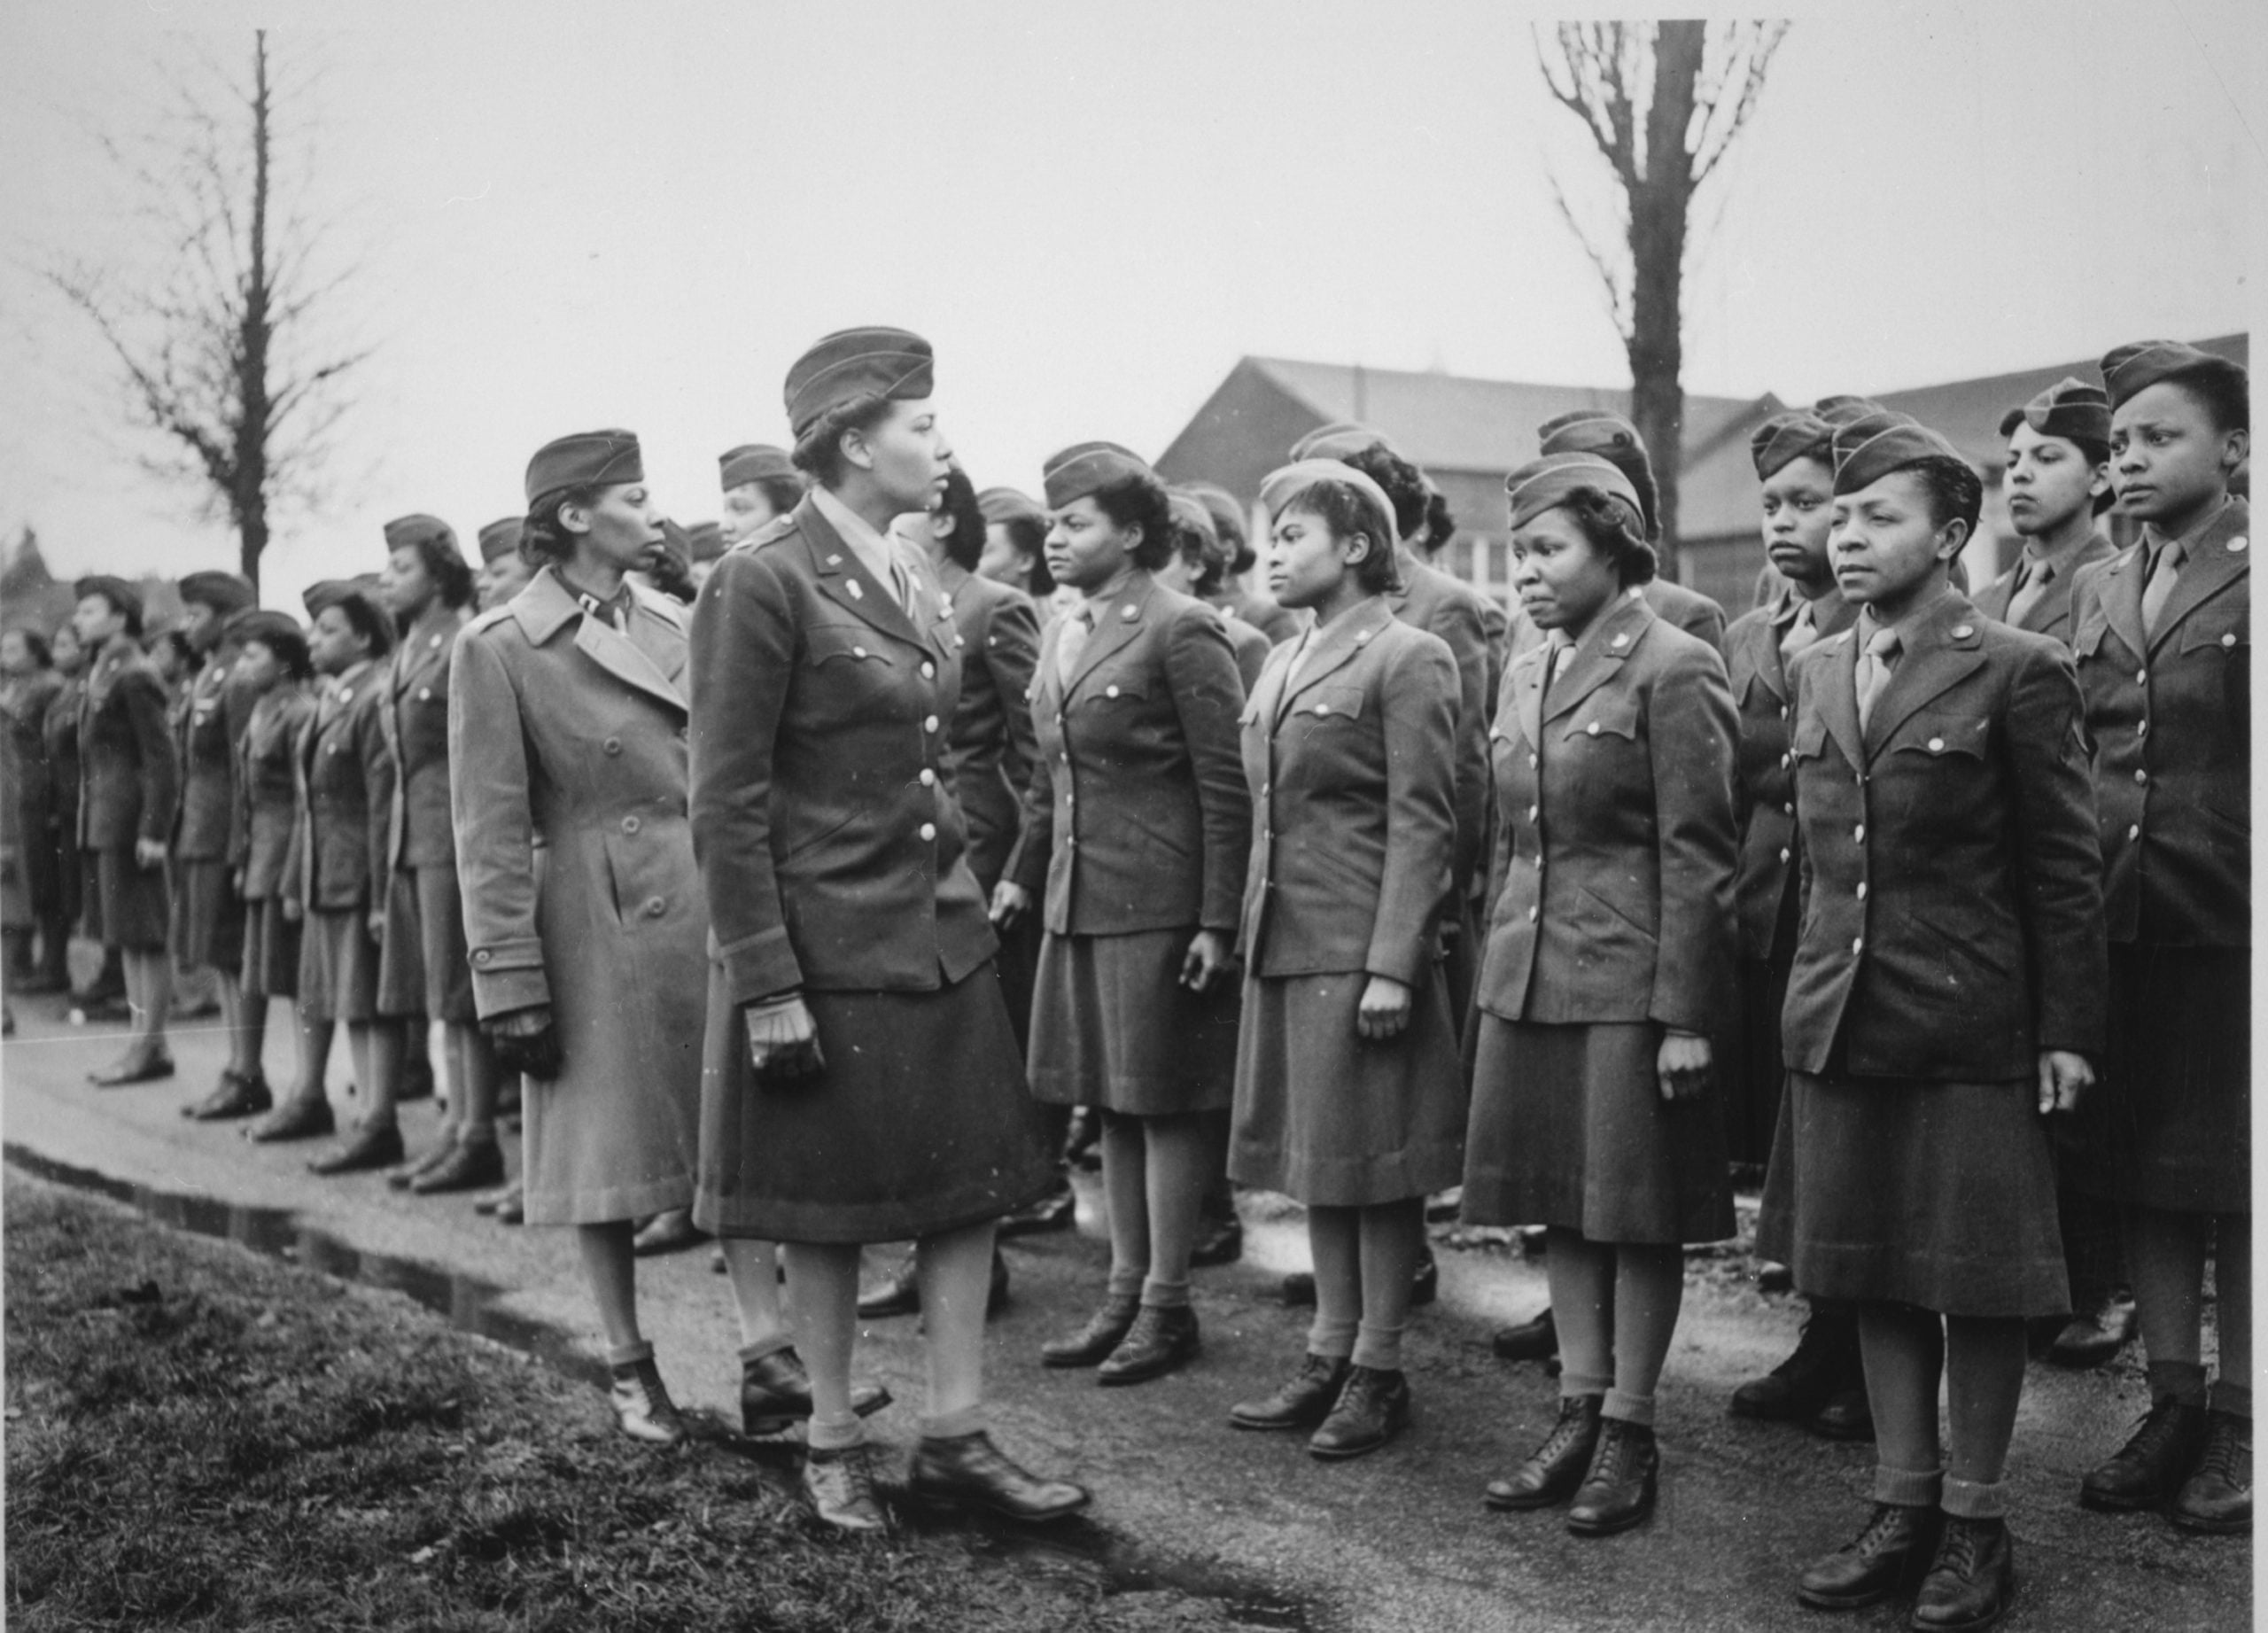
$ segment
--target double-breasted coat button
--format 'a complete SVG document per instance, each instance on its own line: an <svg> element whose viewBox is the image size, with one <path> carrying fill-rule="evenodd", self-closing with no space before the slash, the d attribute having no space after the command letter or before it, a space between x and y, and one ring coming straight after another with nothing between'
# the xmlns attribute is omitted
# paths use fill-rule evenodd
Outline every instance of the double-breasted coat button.
<svg viewBox="0 0 2268 1633"><path fill-rule="evenodd" d="M2144 667L2137 671L2134 683L2138 686L2146 686L2148 680L2148 669Z"/></svg>
<svg viewBox="0 0 2268 1633"><path fill-rule="evenodd" d="M1531 922L1536 921L1539 915L1539 910L1537 906L1532 905L1527 911L1527 917Z"/></svg>
<svg viewBox="0 0 2268 1633"><path fill-rule="evenodd" d="M633 836L640 832L642 825L640 818L634 814L623 817L620 826L622 832L625 835Z"/></svg>
<svg viewBox="0 0 2268 1633"><path fill-rule="evenodd" d="M923 787L934 786L936 780L934 770L925 766L919 774L919 781Z"/></svg>
<svg viewBox="0 0 2268 1633"><path fill-rule="evenodd" d="M1864 880L1857 884L1855 894L1857 899L1863 901L1868 897L1868 884Z"/></svg>
<svg viewBox="0 0 2268 1633"><path fill-rule="evenodd" d="M489 950L482 949L475 952L471 955L474 962L485 966L493 960L493 954Z"/></svg>
<svg viewBox="0 0 2268 1633"><path fill-rule="evenodd" d="M2141 829L2139 824L2130 825L2127 836L2130 841L2138 840L2141 834Z"/></svg>
<svg viewBox="0 0 2268 1633"><path fill-rule="evenodd" d="M937 715L932 714L926 717L923 725L924 733L934 734L938 730L939 721Z"/></svg>
<svg viewBox="0 0 2268 1633"><path fill-rule="evenodd" d="M431 687L420 688L419 697L421 701L431 701L434 695Z"/></svg>
<svg viewBox="0 0 2268 1633"><path fill-rule="evenodd" d="M1854 826L1853 836L1854 843L1863 844L1866 831L1863 823Z"/></svg>
<svg viewBox="0 0 2268 1633"><path fill-rule="evenodd" d="M663 898L655 897L649 899L645 905L644 911L649 918L659 918L666 912L666 903Z"/></svg>
<svg viewBox="0 0 2268 1633"><path fill-rule="evenodd" d="M1795 815L1795 808L1794 804L1790 801L1783 804L1783 813L1790 816Z"/></svg>
<svg viewBox="0 0 2268 1633"><path fill-rule="evenodd" d="M1780 849L1779 855L1779 859L1783 865L1790 861L1791 853L1790 848L1784 846Z"/></svg>
<svg viewBox="0 0 2268 1633"><path fill-rule="evenodd" d="M2227 540L2226 549L2231 553L2241 553L2247 550L2249 544L2249 539L2241 534Z"/></svg>
<svg viewBox="0 0 2268 1633"><path fill-rule="evenodd" d="M604 740L602 746L604 753L610 756L618 756L622 751L622 743L619 736L610 736Z"/></svg>
<svg viewBox="0 0 2268 1633"><path fill-rule="evenodd" d="M1531 768L1536 768L1540 764L1539 757L1532 751L1528 757Z"/></svg>
<svg viewBox="0 0 2268 1633"><path fill-rule="evenodd" d="M2137 768L2134 774L2134 779L2137 784L2146 784L2149 779L2146 769Z"/></svg>
<svg viewBox="0 0 2268 1633"><path fill-rule="evenodd" d="M1784 769L1792 764L1792 753L1783 753L1780 758L1779 764Z"/></svg>
<svg viewBox="0 0 2268 1633"><path fill-rule="evenodd" d="M1779 717L1783 720L1788 719L1790 715L1789 706L1783 705L1779 709Z"/></svg>
<svg viewBox="0 0 2268 1633"><path fill-rule="evenodd" d="M1863 943L1863 937L1856 937L1852 944L1852 951L1854 956L1862 952Z"/></svg>
<svg viewBox="0 0 2268 1633"><path fill-rule="evenodd" d="M2148 730L2148 722L2146 719L2138 723L2136 731L2137 738L2146 736Z"/></svg>
<svg viewBox="0 0 2268 1633"><path fill-rule="evenodd" d="M920 837L926 842L931 842L936 839L937 832L936 826L931 823L923 823L919 829Z"/></svg>

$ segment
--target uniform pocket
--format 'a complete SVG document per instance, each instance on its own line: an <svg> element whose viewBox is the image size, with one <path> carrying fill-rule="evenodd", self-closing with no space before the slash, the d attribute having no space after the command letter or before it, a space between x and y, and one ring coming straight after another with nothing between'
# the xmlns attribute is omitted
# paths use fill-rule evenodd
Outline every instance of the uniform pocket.
<svg viewBox="0 0 2268 1633"><path fill-rule="evenodd" d="M1566 738L1612 736L1626 742L1635 742L1638 735L1639 712L1635 698L1616 692L1601 692L1595 694L1578 707L1562 735Z"/></svg>
<svg viewBox="0 0 2268 1633"><path fill-rule="evenodd" d="M1319 722L1359 719L1363 712L1364 694L1361 687L1324 685L1309 688L1300 695L1294 713Z"/></svg>
<svg viewBox="0 0 2268 1633"><path fill-rule="evenodd" d="M886 644L881 638L863 630L824 626L807 631L805 637L807 662L816 667L837 659L856 663L874 662L889 668L894 662Z"/></svg>
<svg viewBox="0 0 2268 1633"><path fill-rule="evenodd" d="M1916 753L1935 758L1959 758L1983 761L1989 750L1990 717L1919 714L1902 723L1888 749L1890 752Z"/></svg>

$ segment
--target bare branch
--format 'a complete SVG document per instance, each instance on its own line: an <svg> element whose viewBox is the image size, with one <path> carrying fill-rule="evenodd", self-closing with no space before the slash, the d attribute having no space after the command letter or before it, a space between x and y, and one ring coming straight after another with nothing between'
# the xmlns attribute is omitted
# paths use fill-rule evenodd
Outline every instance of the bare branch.
<svg viewBox="0 0 2268 1633"><path fill-rule="evenodd" d="M1577 217L1556 173L1547 167L1547 175L1558 211L1600 276L1611 320L1626 346L1630 338L1629 284L1619 260L1598 244Z"/></svg>
<svg viewBox="0 0 2268 1633"><path fill-rule="evenodd" d="M1718 41L1721 54L1720 67L1699 96L1687 147L1693 183L1697 186L1716 168L1756 109L1771 61L1790 27L1786 21L1728 23Z"/></svg>

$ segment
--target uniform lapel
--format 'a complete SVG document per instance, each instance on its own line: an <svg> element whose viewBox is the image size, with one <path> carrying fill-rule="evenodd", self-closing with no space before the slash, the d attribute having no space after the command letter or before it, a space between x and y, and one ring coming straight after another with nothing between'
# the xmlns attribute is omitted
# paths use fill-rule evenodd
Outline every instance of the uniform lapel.
<svg viewBox="0 0 2268 1633"><path fill-rule="evenodd" d="M1319 633L1294 680L1285 688L1278 710L1278 716L1288 711L1294 698L1351 661L1394 616L1382 597L1374 597L1346 613L1333 625Z"/></svg>
<svg viewBox="0 0 2268 1633"><path fill-rule="evenodd" d="M881 634L920 646L927 643L908 617L893 587L876 580L855 550L840 535L809 496L799 503L795 517L812 572L823 595Z"/></svg>
<svg viewBox="0 0 2268 1633"><path fill-rule="evenodd" d="M2133 654L2145 655L2149 648L2141 614L2142 580L2145 569L2144 553L2138 544L2121 554L2101 575L2099 593L2109 626Z"/></svg>
<svg viewBox="0 0 2268 1633"><path fill-rule="evenodd" d="M1155 582L1147 573L1137 572L1099 610L1099 626L1090 634L1074 661L1072 672L1063 690L1068 698L1101 660L1130 642L1145 626L1155 595Z"/></svg>
<svg viewBox="0 0 2268 1633"><path fill-rule="evenodd" d="M584 616L574 640L577 649L617 679L681 712L688 707L683 695L635 642L601 618ZM633 610L633 616L656 616L641 608Z"/></svg>
<svg viewBox="0 0 2268 1633"><path fill-rule="evenodd" d="M2245 575L2249 564L2249 509L2243 500L2233 499L2186 544L2186 558L2150 640L2153 649L2161 645L2192 612Z"/></svg>
<svg viewBox="0 0 2268 1633"><path fill-rule="evenodd" d="M1899 660L1867 723L1865 736L1869 756L1889 739L1904 720L1984 665L1975 607L1957 592L1949 592L1934 603L1907 634Z"/></svg>
<svg viewBox="0 0 2268 1633"><path fill-rule="evenodd" d="M1603 613L1599 626L1587 634L1565 673L1550 684L1544 701L1544 720L1557 719L1575 709L1585 698L1616 673L1658 616L1643 599L1621 593L1614 604Z"/></svg>
<svg viewBox="0 0 2268 1633"><path fill-rule="evenodd" d="M1852 768L1862 767L1867 761L1857 709L1855 675L1858 645L1855 634L1849 630L1825 644L1825 655L1811 667L1816 680L1808 683L1822 722Z"/></svg>
<svg viewBox="0 0 2268 1633"><path fill-rule="evenodd" d="M1533 747L1540 747L1542 741L1542 708L1550 649L1549 644L1532 647L1515 660L1512 684L1516 717L1524 738Z"/></svg>

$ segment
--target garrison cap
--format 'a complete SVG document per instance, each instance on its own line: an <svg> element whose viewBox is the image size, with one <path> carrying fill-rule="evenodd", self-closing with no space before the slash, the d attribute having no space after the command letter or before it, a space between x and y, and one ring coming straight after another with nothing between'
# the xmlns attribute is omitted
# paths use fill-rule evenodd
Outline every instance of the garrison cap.
<svg viewBox="0 0 2268 1633"><path fill-rule="evenodd" d="M1043 491L1049 509L1059 509L1103 487L1133 478L1153 475L1147 464L1130 450L1116 443L1098 440L1073 444L1048 459L1043 473Z"/></svg>
<svg viewBox="0 0 2268 1633"><path fill-rule="evenodd" d="M1615 455L1646 457L1644 445L1632 423L1622 415L1604 408L1581 408L1557 415L1538 426L1539 453L1545 455L1570 452L1595 454L1614 459Z"/></svg>
<svg viewBox="0 0 2268 1633"><path fill-rule="evenodd" d="M1847 393L1838 393L1821 397L1814 406L1812 412L1833 426L1840 426L1868 415L1886 412L1880 404L1864 397Z"/></svg>
<svg viewBox="0 0 2268 1633"><path fill-rule="evenodd" d="M984 490L976 495L979 510L988 524L1003 522L1021 517L1045 525L1046 520L1045 507L1020 491L1006 486L997 486Z"/></svg>
<svg viewBox="0 0 2268 1633"><path fill-rule="evenodd" d="M2163 382L2213 375L2233 378L2241 386L2249 377L2243 367L2177 340L2152 340L2121 346L2106 354L2101 362L2109 407L2113 411L2148 386Z"/></svg>
<svg viewBox="0 0 2268 1633"><path fill-rule="evenodd" d="M790 369L785 385L785 403L792 432L798 438L828 409L857 397L870 394L897 400L922 400L934 391L934 358L930 343L909 331L889 327L860 327L836 331L817 341Z"/></svg>
<svg viewBox="0 0 2268 1633"><path fill-rule="evenodd" d="M1597 452L1564 451L1548 454L1512 471L1506 478L1511 527L1516 531L1545 511L1561 506L1580 489L1591 488L1627 506L1633 526L1643 529L1643 509L1635 486L1620 467Z"/></svg>
<svg viewBox="0 0 2268 1633"><path fill-rule="evenodd" d="M1396 548L1397 533L1393 505L1383 489L1365 473L1334 458L1315 457L1293 463L1272 472L1263 479L1260 495L1262 505L1272 522L1303 494L1322 482L1338 483L1358 493L1372 509L1373 547L1386 552L1387 580L1382 587L1393 592L1402 587Z"/></svg>
<svg viewBox="0 0 2268 1633"><path fill-rule="evenodd" d="M703 521L686 530L690 561L694 563L712 562L721 558L726 548L720 525L714 521Z"/></svg>
<svg viewBox="0 0 2268 1633"><path fill-rule="evenodd" d="M525 473L524 494L532 508L537 499L567 487L636 483L644 479L641 448L635 432L618 428L566 435L543 446L531 460Z"/></svg>
<svg viewBox="0 0 2268 1633"><path fill-rule="evenodd" d="M236 573L221 571L200 571L183 576L176 587L183 603L206 605L224 618L254 605L258 597L249 580Z"/></svg>
<svg viewBox="0 0 2268 1633"><path fill-rule="evenodd" d="M2000 434L2005 439L2021 424L2027 424L2038 434L2107 445L2110 437L2110 406L2104 388L2075 377L2068 377L2047 388L2021 407L2009 409L2000 422Z"/></svg>
<svg viewBox="0 0 2268 1633"><path fill-rule="evenodd" d="M322 580L307 587L302 598L310 619L319 618L322 612L335 606L347 610L350 620L358 630L372 634L372 656L383 655L392 644L393 622L378 600L374 587L361 579Z"/></svg>
<svg viewBox="0 0 2268 1633"><path fill-rule="evenodd" d="M145 606L139 588L126 579L114 575L97 574L82 578L74 584L74 598L82 600L91 595L101 595L116 611L124 613L138 622Z"/></svg>
<svg viewBox="0 0 2268 1633"><path fill-rule="evenodd" d="M524 527L525 517L516 515L497 519L483 526L478 535L479 552L484 564L491 564L502 557L517 554Z"/></svg>
<svg viewBox="0 0 2268 1633"><path fill-rule="evenodd" d="M1247 572L1256 564L1257 556L1248 540L1248 525L1244 507L1226 489L1214 483L1202 480L1179 485L1176 490L1193 497L1207 509L1216 531L1231 554L1229 571L1234 574Z"/></svg>
<svg viewBox="0 0 2268 1633"><path fill-rule="evenodd" d="M308 649L305 632L296 619L278 610L248 607L230 616L223 627L224 639L233 643L259 641L285 660L287 667L305 668Z"/></svg>
<svg viewBox="0 0 2268 1633"><path fill-rule="evenodd" d="M1814 412L1798 408L1776 413L1759 424L1751 438L1751 456L1759 480L1767 479L1799 457L1810 456L1832 466L1832 441L1835 426Z"/></svg>
<svg viewBox="0 0 2268 1633"><path fill-rule="evenodd" d="M1220 534L1208 509L1200 498L1184 489L1175 488L1169 492L1169 511L1175 522L1210 545L1217 547L1220 543Z"/></svg>
<svg viewBox="0 0 2268 1633"><path fill-rule="evenodd" d="M787 451L768 444L747 444L734 447L719 456L721 487L725 491L765 479L781 478L799 479L799 475Z"/></svg>
<svg viewBox="0 0 2268 1633"><path fill-rule="evenodd" d="M388 551L436 540L443 542L451 553L462 555L454 530L438 517L421 513L413 513L385 523L383 529L384 542Z"/></svg>
<svg viewBox="0 0 2268 1633"><path fill-rule="evenodd" d="M1836 495L1845 495L1863 490L1892 471L1926 459L1943 456L1961 461L1961 455L1946 438L1902 412L1878 409L1837 428L1834 440Z"/></svg>
<svg viewBox="0 0 2268 1633"><path fill-rule="evenodd" d="M1316 459L1344 461L1373 447L1383 447L1400 456L1390 438L1382 431L1355 421L1336 421L1311 430L1300 438L1289 450L1288 458L1294 463Z"/></svg>

